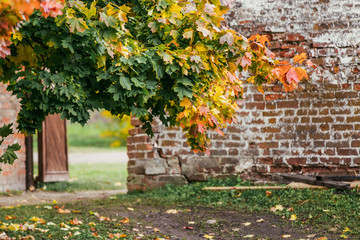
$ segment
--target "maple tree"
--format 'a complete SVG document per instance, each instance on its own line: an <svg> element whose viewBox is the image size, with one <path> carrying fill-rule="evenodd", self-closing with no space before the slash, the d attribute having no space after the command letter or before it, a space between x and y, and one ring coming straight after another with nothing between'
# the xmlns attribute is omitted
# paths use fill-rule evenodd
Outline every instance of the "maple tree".
<svg viewBox="0 0 360 240"><path fill-rule="evenodd" d="M221 128L235 121L235 112L238 108L237 100L243 98L242 80L246 80L258 87L262 93L262 84L280 81L288 91L293 90L301 80L308 77L304 68L294 66L304 63L306 53L294 57L293 63L276 60L274 55L266 46L269 42L266 36L257 35L247 38L238 33L222 26L223 16L229 9L217 0L178 1L174 0L134 0L90 1L68 0L59 13L60 7L55 8L55 14L47 13L43 7L43 13L35 11L12 35L10 49L0 61L1 80L8 85L8 89L19 98L22 107L18 117L18 129L25 133L33 134L36 129L41 130L41 123L48 114L61 113L62 118L85 124L89 118L89 111L97 109L106 109L114 115L135 115L144 123L143 127L148 134L152 134L151 124L156 116L167 126L181 126L186 135L189 144L194 151L208 152L210 141L207 131L214 130L222 134Z"/></svg>

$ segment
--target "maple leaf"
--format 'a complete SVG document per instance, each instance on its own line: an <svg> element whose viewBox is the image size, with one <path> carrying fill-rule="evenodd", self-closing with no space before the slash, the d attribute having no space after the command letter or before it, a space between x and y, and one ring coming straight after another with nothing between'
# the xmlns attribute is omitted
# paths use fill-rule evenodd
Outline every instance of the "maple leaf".
<svg viewBox="0 0 360 240"><path fill-rule="evenodd" d="M169 54L165 52L161 51L159 52L158 53L158 54L161 58L162 56L163 61L167 64L172 63L174 58Z"/></svg>
<svg viewBox="0 0 360 240"><path fill-rule="evenodd" d="M266 56L271 58L275 58L275 54L267 48L265 46L265 52Z"/></svg>
<svg viewBox="0 0 360 240"><path fill-rule="evenodd" d="M306 70L300 67L296 67L295 70L297 74L300 81L304 78L307 79L308 79L308 76Z"/></svg>
<svg viewBox="0 0 360 240"><path fill-rule="evenodd" d="M185 29L183 35L182 35L184 39L189 39L193 38L193 30L189 28L187 29Z"/></svg>
<svg viewBox="0 0 360 240"><path fill-rule="evenodd" d="M297 84L299 81L299 79L294 67L291 67L289 71L288 71L286 75L286 79L289 84L292 84L293 82Z"/></svg>
<svg viewBox="0 0 360 240"><path fill-rule="evenodd" d="M148 25L148 26L153 34L154 33L157 31L157 23L155 22L150 22Z"/></svg>
<svg viewBox="0 0 360 240"><path fill-rule="evenodd" d="M207 108L209 107L204 106L200 106L199 108L200 114L205 115L209 113L211 111Z"/></svg>
<svg viewBox="0 0 360 240"><path fill-rule="evenodd" d="M128 235L124 234L117 233L113 235L117 238L124 238Z"/></svg>
<svg viewBox="0 0 360 240"><path fill-rule="evenodd" d="M234 38L235 39L233 34L231 32L227 32L226 34L221 37L219 41L220 41L220 44L225 44L223 43L227 42L229 46L232 46L234 42Z"/></svg>
<svg viewBox="0 0 360 240"><path fill-rule="evenodd" d="M202 33L202 34L204 38L206 37L210 37L208 38L212 39L212 35L213 36L211 32L207 29L203 27L198 27L197 30Z"/></svg>
<svg viewBox="0 0 360 240"><path fill-rule="evenodd" d="M201 133L202 134L206 131L205 127L204 129L205 125L206 124L200 123L198 123L197 126L197 131Z"/></svg>
<svg viewBox="0 0 360 240"><path fill-rule="evenodd" d="M180 101L180 106L187 108L189 108L192 104L188 98L186 97L185 96L181 102Z"/></svg>
<svg viewBox="0 0 360 240"><path fill-rule="evenodd" d="M70 220L70 224L73 225L81 225L83 222L82 221L77 219L77 218L72 219L74 220Z"/></svg>
<svg viewBox="0 0 360 240"><path fill-rule="evenodd" d="M211 16L215 14L214 11L215 5L207 3L204 5L204 12L210 15Z"/></svg>
<svg viewBox="0 0 360 240"><path fill-rule="evenodd" d="M64 6L56 0L43 0L40 5L41 8L43 12L43 15L45 18L50 16L54 18L58 16L58 15L62 15L62 11L61 11Z"/></svg>
<svg viewBox="0 0 360 240"><path fill-rule="evenodd" d="M188 13L197 11L196 5L193 3L188 3L184 9L184 13Z"/></svg>
<svg viewBox="0 0 360 240"><path fill-rule="evenodd" d="M122 220L120 220L120 222L126 224L124 223L129 223L130 221L127 217Z"/></svg>
<svg viewBox="0 0 360 240"><path fill-rule="evenodd" d="M247 57L242 57L242 59L240 65L244 68L248 67L246 66L251 66L251 60Z"/></svg>
<svg viewBox="0 0 360 240"><path fill-rule="evenodd" d="M307 58L307 54L306 53L302 53L293 57L294 61L294 63L297 63L302 64L303 61Z"/></svg>

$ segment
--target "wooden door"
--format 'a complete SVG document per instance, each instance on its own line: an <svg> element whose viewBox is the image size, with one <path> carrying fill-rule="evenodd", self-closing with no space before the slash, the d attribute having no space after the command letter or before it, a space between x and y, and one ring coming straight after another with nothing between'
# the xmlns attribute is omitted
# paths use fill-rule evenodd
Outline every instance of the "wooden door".
<svg viewBox="0 0 360 240"><path fill-rule="evenodd" d="M39 161L39 180L42 182L50 182L65 181L69 179L68 166L68 153L67 142L66 125L66 121L60 119L60 115L56 114L57 115L51 115L46 117L42 127L42 132L39 132L38 137Z"/></svg>

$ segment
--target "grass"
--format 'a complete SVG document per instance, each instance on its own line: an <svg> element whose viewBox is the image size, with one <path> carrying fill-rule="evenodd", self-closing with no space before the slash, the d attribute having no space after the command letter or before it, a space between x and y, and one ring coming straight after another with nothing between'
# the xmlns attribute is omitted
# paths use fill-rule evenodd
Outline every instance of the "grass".
<svg viewBox="0 0 360 240"><path fill-rule="evenodd" d="M124 203L137 201L139 204L154 205L175 204L178 206L210 206L224 208L246 209L252 212L269 212L271 208L280 205L285 209L273 213L281 216L286 219L290 219L291 215L296 215L296 220L290 222L296 226L307 225L321 229L329 229L341 235L347 227L351 230L344 233L345 235L360 236L360 202L360 192L356 189L349 191L339 191L332 189L328 190L290 189L275 190L271 191L271 196L268 197L265 190L247 190L242 193L236 190L215 192L211 191L202 191L201 189L206 186L246 186L250 184L249 182L244 182L239 179L227 179L223 180L212 180L206 183L196 183L179 187L169 186L149 192L141 193L133 193L118 197Z"/></svg>
<svg viewBox="0 0 360 240"><path fill-rule="evenodd" d="M293 190L289 189L273 190L271 196L267 196L264 190L247 190L241 193L235 190L214 192L200 190L206 186L245 186L251 184L237 179L226 179L224 180L211 180L206 183L195 183L181 187L167 186L153 191L132 193L103 200L67 204L66 208L72 210L80 210L80 212L71 212L67 214L59 214L51 207L41 205L37 207L33 206L18 207L11 209L1 209L0 214L0 220L4 219L6 215L21 216L17 219L4 221L9 225L5 226L8 236L24 236L29 233L19 231L15 233L9 230L10 223L21 223L25 222L34 223L29 219L33 216L40 216L46 221L54 222L55 226L37 225L42 229L49 229L47 233L42 233L37 230L30 232L36 238L46 238L51 234L51 238L58 239L62 238L70 232L80 234L73 239L95 239L92 233L96 233L106 238L111 233L127 234L126 239L132 239L131 232L126 232L126 224L119 224L119 221L101 221L100 216L96 217L93 212L107 209L112 210L119 206L138 208L142 206L152 206L157 209L163 206L176 205L176 208L203 206L210 206L217 209L237 209L252 212L260 217L262 213L281 215L287 223L299 228L309 226L316 229L330 231L331 236L335 236L339 239L347 237L354 240L360 233L360 211L360 195L357 190L340 192L335 190L317 190L303 189ZM85 224L75 226L80 229L72 229L69 221L74 218L81 219ZM284 209L273 213L269 210L276 205L281 205ZM58 225L62 222L70 227L62 231ZM92 229L88 222L96 222L96 229ZM287 221L293 214L298 217L293 221ZM349 231L345 231L348 227Z"/></svg>
<svg viewBox="0 0 360 240"><path fill-rule="evenodd" d="M79 124L67 124L68 144L70 150L78 148L95 148L110 149L110 144L119 139L112 137L101 137L101 134L105 131L109 129L108 123L100 121L96 121L85 125L84 127ZM126 148L126 139L121 139L121 147L122 149ZM33 141L34 145L34 149L37 150L37 137L38 136L34 135L34 139ZM118 149L120 148L115 148Z"/></svg>
<svg viewBox="0 0 360 240"><path fill-rule="evenodd" d="M110 190L123 189L126 187L127 171L127 164L125 163L120 164L104 163L97 163L95 164L71 164L69 167L70 181L50 183L39 183L38 188L50 191L64 191L73 192L85 190ZM34 170L37 172L37 169Z"/></svg>

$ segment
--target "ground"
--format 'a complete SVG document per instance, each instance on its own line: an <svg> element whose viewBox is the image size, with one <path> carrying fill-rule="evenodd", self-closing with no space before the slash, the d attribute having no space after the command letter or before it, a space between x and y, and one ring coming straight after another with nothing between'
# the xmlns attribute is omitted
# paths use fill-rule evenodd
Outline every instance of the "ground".
<svg viewBox="0 0 360 240"><path fill-rule="evenodd" d="M247 191L240 193L236 191L216 192L202 191L203 186L212 185L249 184L238 180L215 180L208 183L197 183L181 187L170 186L158 190L142 193L132 193L110 196L113 192L83 191L71 194L67 193L39 192L0 198L0 203L6 199L11 199L10 203L16 207L2 207L0 214L0 235L3 228L8 236L19 236L19 231L15 232L9 228L19 223L18 227L31 225L34 218L41 218L43 222L35 226L35 230L28 230L21 232L22 236L32 235L37 239L179 239L285 239L309 239L313 240L338 239L359 239L359 214L356 210L359 206L359 193L355 191L349 192L339 192L331 190L294 190L286 189L274 191L270 195L263 190ZM37 195L31 201L21 202L22 207L15 205L27 195ZM80 220L81 224L74 224L75 220ZM48 201L44 204L44 199Z"/></svg>

